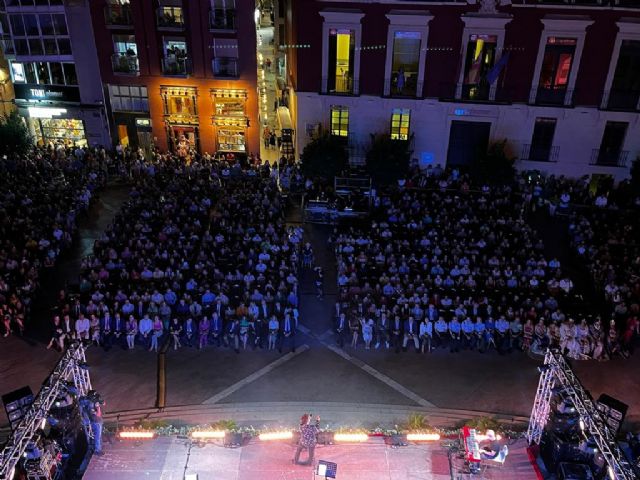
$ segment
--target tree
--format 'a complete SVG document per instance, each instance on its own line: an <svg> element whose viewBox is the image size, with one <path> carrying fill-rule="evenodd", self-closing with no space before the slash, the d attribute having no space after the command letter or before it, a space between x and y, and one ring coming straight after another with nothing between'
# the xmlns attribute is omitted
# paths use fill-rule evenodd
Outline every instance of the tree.
<svg viewBox="0 0 640 480"><path fill-rule="evenodd" d="M302 153L302 170L305 175L312 178L319 178L326 181L333 181L334 177L347 168L348 164L348 153L344 139L329 134L329 132L324 132L305 146Z"/></svg>
<svg viewBox="0 0 640 480"><path fill-rule="evenodd" d="M513 178L515 173L514 163L516 158L508 153L507 139L493 143L490 145L486 153L481 155L473 165L471 170L473 175L477 181L486 182L496 184L502 184L510 182Z"/></svg>
<svg viewBox="0 0 640 480"><path fill-rule="evenodd" d="M33 147L33 140L23 119L14 111L8 115L0 118L0 155L6 155L7 157L16 156L21 156L27 154Z"/></svg>
<svg viewBox="0 0 640 480"><path fill-rule="evenodd" d="M400 179L405 178L409 170L411 152L410 147L410 140L394 140L388 135L381 134L377 135L371 134L372 140L371 146L366 156L366 167L368 172L376 184L381 185L396 183Z"/></svg>
<svg viewBox="0 0 640 480"><path fill-rule="evenodd" d="M632 163L630 171L630 184L632 191L635 195L640 195L640 155Z"/></svg>

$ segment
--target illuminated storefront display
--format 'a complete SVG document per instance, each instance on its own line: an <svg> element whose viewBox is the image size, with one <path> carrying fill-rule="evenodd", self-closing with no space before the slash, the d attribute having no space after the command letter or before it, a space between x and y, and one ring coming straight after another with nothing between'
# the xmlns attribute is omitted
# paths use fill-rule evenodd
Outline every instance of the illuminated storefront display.
<svg viewBox="0 0 640 480"><path fill-rule="evenodd" d="M67 118L34 118L32 117L28 119L29 127L35 138L37 146L48 145L49 143L56 144L62 143L69 146L73 145L82 147L87 146L87 142L83 120Z"/></svg>
<svg viewBox="0 0 640 480"><path fill-rule="evenodd" d="M247 92L243 90L219 89L213 89L211 93L214 104L214 111L213 124L216 129L217 147L218 151L239 152L246 152L246 130L249 122L246 113Z"/></svg>
<svg viewBox="0 0 640 480"><path fill-rule="evenodd" d="M199 150L199 119L197 109L197 88L193 87L175 87L163 86L161 89L161 95L163 99L165 122L170 149L180 154L190 149Z"/></svg>

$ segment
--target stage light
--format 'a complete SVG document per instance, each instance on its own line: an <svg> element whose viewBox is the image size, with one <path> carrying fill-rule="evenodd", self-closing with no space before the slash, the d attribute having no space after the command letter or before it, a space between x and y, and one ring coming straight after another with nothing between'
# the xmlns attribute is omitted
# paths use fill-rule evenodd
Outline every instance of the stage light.
<svg viewBox="0 0 640 480"><path fill-rule="evenodd" d="M407 440L410 441L436 441L440 439L440 435L436 433L415 433L411 434L407 434Z"/></svg>
<svg viewBox="0 0 640 480"><path fill-rule="evenodd" d="M368 440L368 435L365 433L335 433L334 436L334 441L339 442L363 442Z"/></svg>
<svg viewBox="0 0 640 480"><path fill-rule="evenodd" d="M122 431L118 433L118 437L122 439L153 439L155 436L155 432L151 431Z"/></svg>
<svg viewBox="0 0 640 480"><path fill-rule="evenodd" d="M43 430L44 430L46 426L47 420L46 418L43 418L40 424L40 429Z"/></svg>
<svg viewBox="0 0 640 480"><path fill-rule="evenodd" d="M610 464L608 467L608 474L611 480L616 480L616 477L614 469Z"/></svg>
<svg viewBox="0 0 640 480"><path fill-rule="evenodd" d="M259 435L259 439L263 441L276 440L284 440L293 438L293 433L290 431L280 431L282 432L277 432L263 433Z"/></svg>
<svg viewBox="0 0 640 480"><path fill-rule="evenodd" d="M543 364L543 365L537 367L539 373L543 373L550 370L551 369L551 365L547 364Z"/></svg>
<svg viewBox="0 0 640 480"><path fill-rule="evenodd" d="M585 430L585 424L582 418L580 418L579 421L579 425L582 432L586 431Z"/></svg>
<svg viewBox="0 0 640 480"><path fill-rule="evenodd" d="M225 437L225 431L218 431L205 430L201 431L193 431L190 436L195 439L221 439Z"/></svg>

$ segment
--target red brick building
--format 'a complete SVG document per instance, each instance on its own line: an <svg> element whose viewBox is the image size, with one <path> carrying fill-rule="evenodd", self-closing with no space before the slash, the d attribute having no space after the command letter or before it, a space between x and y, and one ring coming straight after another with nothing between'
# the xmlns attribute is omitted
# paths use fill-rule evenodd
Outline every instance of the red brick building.
<svg viewBox="0 0 640 480"><path fill-rule="evenodd" d="M190 144L201 152L225 151L247 153L259 151L260 131L258 115L256 45L256 31L254 17L255 0L91 0L91 10L94 32L114 142L142 146L154 144L163 150L175 150L181 142Z"/></svg>

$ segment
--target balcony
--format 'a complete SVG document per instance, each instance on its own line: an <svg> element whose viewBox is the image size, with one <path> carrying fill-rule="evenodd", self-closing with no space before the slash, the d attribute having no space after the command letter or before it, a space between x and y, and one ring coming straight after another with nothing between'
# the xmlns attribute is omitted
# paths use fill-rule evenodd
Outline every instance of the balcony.
<svg viewBox="0 0 640 480"><path fill-rule="evenodd" d="M236 11L232 9L229 10L216 9L209 11L209 31L232 31L236 30Z"/></svg>
<svg viewBox="0 0 640 480"><path fill-rule="evenodd" d="M393 71L390 78L385 79L384 91L388 96L395 97L415 98L418 92L422 91L422 84L418 82L418 72L405 72L403 76L403 80L398 84L399 72Z"/></svg>
<svg viewBox="0 0 640 480"><path fill-rule="evenodd" d="M520 160L527 161L552 162L557 162L559 155L559 146L546 146L526 144L523 147Z"/></svg>
<svg viewBox="0 0 640 480"><path fill-rule="evenodd" d="M162 71L164 75L169 76L188 76L191 72L191 66L190 59L186 57L180 58L162 58Z"/></svg>
<svg viewBox="0 0 640 480"><path fill-rule="evenodd" d="M238 68L238 59L230 57L217 57L212 60L212 70L215 77L220 78L237 78L239 69Z"/></svg>
<svg viewBox="0 0 640 480"><path fill-rule="evenodd" d="M611 150L593 149L590 164L593 165L616 167L626 167L627 165L628 151L618 150Z"/></svg>
<svg viewBox="0 0 640 480"><path fill-rule="evenodd" d="M572 106L573 104L574 95L575 91L571 89L567 89L566 86L556 87L535 86L530 90L529 103L532 104L544 106Z"/></svg>
<svg viewBox="0 0 640 480"><path fill-rule="evenodd" d="M329 84L329 78L323 76L321 85L323 89L322 94L345 96L354 95L359 95L359 80L354 80L350 77L341 77L336 79L335 85L331 86Z"/></svg>
<svg viewBox="0 0 640 480"><path fill-rule="evenodd" d="M440 83L438 98L443 101L466 103L511 103L513 95L511 90L505 87L498 88L497 83L489 85L473 85L450 83Z"/></svg>
<svg viewBox="0 0 640 480"><path fill-rule="evenodd" d="M114 5L107 5L104 10L105 18L105 24L110 28L129 28L133 26L133 20L130 6L113 4Z"/></svg>
<svg viewBox="0 0 640 480"><path fill-rule="evenodd" d="M114 73L124 75L139 75L139 63L137 55L131 55L119 53L112 54L112 69Z"/></svg>
<svg viewBox="0 0 640 480"><path fill-rule="evenodd" d="M165 30L170 31L183 30L185 26L184 22L184 18L182 14L182 9L177 7L173 9L167 7L157 9L157 26L159 30Z"/></svg>
<svg viewBox="0 0 640 480"><path fill-rule="evenodd" d="M604 109L624 111L636 111L640 110L640 91L624 90L609 90L604 92L601 108Z"/></svg>

